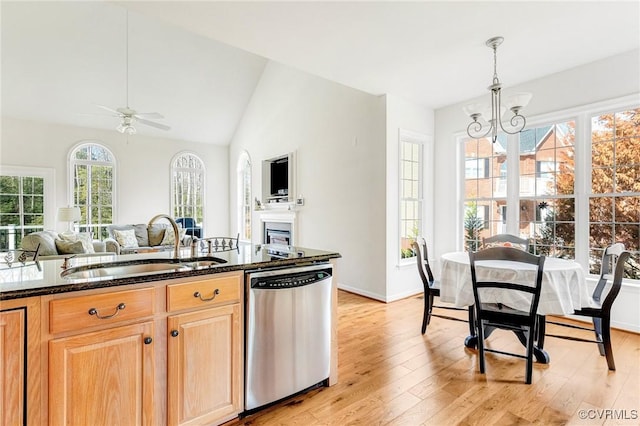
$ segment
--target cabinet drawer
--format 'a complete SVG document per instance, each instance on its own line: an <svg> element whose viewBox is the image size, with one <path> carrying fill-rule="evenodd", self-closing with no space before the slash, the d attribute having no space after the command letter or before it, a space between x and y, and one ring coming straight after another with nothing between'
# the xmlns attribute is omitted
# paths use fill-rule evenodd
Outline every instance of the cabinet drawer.
<svg viewBox="0 0 640 426"><path fill-rule="evenodd" d="M54 334L62 332L84 329L91 326L108 325L119 322L153 315L155 310L154 301L154 288L149 288L92 295L81 296L51 301L49 305L50 311L50 332Z"/></svg>
<svg viewBox="0 0 640 426"><path fill-rule="evenodd" d="M179 284L167 285L167 310L174 311L191 308L212 306L217 304L240 301L241 292L242 274L237 275L215 278L192 282Z"/></svg>

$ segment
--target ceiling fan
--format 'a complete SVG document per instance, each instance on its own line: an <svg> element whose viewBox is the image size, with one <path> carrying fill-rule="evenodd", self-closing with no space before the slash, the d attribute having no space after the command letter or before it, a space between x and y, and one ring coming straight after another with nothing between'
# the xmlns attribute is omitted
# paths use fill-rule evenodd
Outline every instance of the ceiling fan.
<svg viewBox="0 0 640 426"><path fill-rule="evenodd" d="M126 107L122 107L114 109L97 103L96 106L110 112L112 115L120 118L121 122L116 128L119 132L131 135L136 133L137 131L133 124L137 122L166 131L170 129L170 126L152 121L150 119L164 119L164 116L157 112L147 113L141 113L129 107L129 42L129 21L128 10L126 10L126 35L125 39L126 53Z"/></svg>
<svg viewBox="0 0 640 426"><path fill-rule="evenodd" d="M136 129L133 124L136 122L163 130L170 130L170 126L152 121L150 119L164 119L164 116L157 112L145 113L141 113L128 107L123 107L115 109L102 105L96 104L96 106L105 110L111 113L111 115L121 118L121 123L116 128L119 132L131 135L136 133Z"/></svg>

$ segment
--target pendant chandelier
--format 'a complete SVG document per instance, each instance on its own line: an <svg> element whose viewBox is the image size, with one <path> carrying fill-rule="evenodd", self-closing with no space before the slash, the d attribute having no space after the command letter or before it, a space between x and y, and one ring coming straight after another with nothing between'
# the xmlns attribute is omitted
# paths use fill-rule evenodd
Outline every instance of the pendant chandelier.
<svg viewBox="0 0 640 426"><path fill-rule="evenodd" d="M532 97L532 93L516 93L506 98L505 101L506 107L514 114L509 123L509 130L505 129L502 120L502 116L507 109L502 105L501 94L502 85L497 74L497 47L504 41L503 37L497 36L486 41L486 45L493 49L494 61L494 68L493 83L487 88L491 93L491 102L490 106L476 103L468 105L463 108L464 112L473 120L467 127L467 133L469 137L477 139L486 137L491 134L492 142L496 142L499 130L509 134L515 134L523 130L526 124L526 118L519 113L529 102ZM484 125L480 119L486 122Z"/></svg>

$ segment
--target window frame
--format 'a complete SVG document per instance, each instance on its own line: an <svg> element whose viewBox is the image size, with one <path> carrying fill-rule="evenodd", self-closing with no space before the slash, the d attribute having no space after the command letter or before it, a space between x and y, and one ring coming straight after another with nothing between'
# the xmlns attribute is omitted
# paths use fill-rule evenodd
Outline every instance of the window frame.
<svg viewBox="0 0 640 426"><path fill-rule="evenodd" d="M205 228L205 211L206 203L205 199L206 193L206 169L205 164L201 157L192 151L182 151L174 155L170 163L170 209L173 218L184 217L192 217L196 220L196 225ZM176 178L175 173L179 171L182 172L187 172L194 175L200 175L201 185L201 192L200 196L201 204L200 208L202 217L198 218L197 215L192 215L184 216L184 213L179 215L177 211L178 206L176 202ZM178 160L186 156L190 156L197 160L200 166L199 168L185 167L175 167ZM193 210L198 212L198 204L192 206Z"/></svg>
<svg viewBox="0 0 640 426"><path fill-rule="evenodd" d="M243 151L238 158L236 170L237 186L237 201L236 205L237 211L237 230L241 241L247 242L251 241L253 221L252 220L252 194L253 174L251 157L247 151ZM248 192L248 198L246 192L245 180L247 170L249 175ZM248 235L242 231L248 229ZM248 200L248 204L244 203Z"/></svg>
<svg viewBox="0 0 640 426"><path fill-rule="evenodd" d="M43 229L47 230L51 229L55 229L56 222L55 199L55 169L51 168L31 167L16 166L0 165L0 176L34 177L38 177L43 179ZM21 225L21 235L24 236L24 229Z"/></svg>
<svg viewBox="0 0 640 426"><path fill-rule="evenodd" d="M80 232L92 232L93 239L101 239L108 236L106 228L109 223L92 224L88 208L89 204L83 206L76 202L76 192L75 169L75 164L84 164L88 166L109 166L112 168L111 175L112 184L111 199L111 223L117 223L117 159L113 152L102 142L98 140L84 140L74 145L67 156L68 162L67 170L68 174L68 206L80 207L82 219L76 225ZM74 157L77 151L88 146L96 146L107 152L111 159L111 161L78 160ZM104 226L101 232L95 232L95 227L100 225ZM89 194L91 191L91 185L89 185Z"/></svg>
<svg viewBox="0 0 640 426"><path fill-rule="evenodd" d="M418 218L419 224L417 232L417 236L426 236L427 226L426 218L428 214L425 207L425 200L430 188L425 171L427 156L431 153L432 145L428 136L424 134L404 129L399 129L398 138L398 156L397 158L398 170L397 180L398 184L398 205L396 249L397 262L399 266L412 265L415 263L414 256L408 257L402 257L403 222L402 205L404 201L413 201L418 203ZM403 166L402 148L404 143L409 143L419 145L418 164L418 198L403 198L403 191L402 187L403 181Z"/></svg>

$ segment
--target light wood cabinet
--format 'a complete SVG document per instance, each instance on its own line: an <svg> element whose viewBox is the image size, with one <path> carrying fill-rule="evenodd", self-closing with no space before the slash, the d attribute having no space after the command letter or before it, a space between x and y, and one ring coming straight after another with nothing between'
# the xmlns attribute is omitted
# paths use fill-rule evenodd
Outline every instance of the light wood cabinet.
<svg viewBox="0 0 640 426"><path fill-rule="evenodd" d="M53 425L156 425L153 414L154 398L153 392L154 388L155 349L153 345L153 323L150 321L137 324L115 327L100 331L49 341L49 423Z"/></svg>
<svg viewBox="0 0 640 426"><path fill-rule="evenodd" d="M190 282L167 285L167 309L170 314L167 320L168 337L167 346L168 373L167 377L168 399L168 425L188 425L219 424L236 416L243 408L243 339L242 306L243 274L229 273Z"/></svg>
<svg viewBox="0 0 640 426"><path fill-rule="evenodd" d="M26 308L0 312L0 345L3 355L3 361L0 365L0 385L3 391L0 403L0 418L5 425L16 425L23 424L23 411L25 404L25 375L26 367L25 363L26 353L25 337L26 333Z"/></svg>
<svg viewBox="0 0 640 426"><path fill-rule="evenodd" d="M49 425L165 425L205 425L220 424L237 416L243 408L243 272L231 272L202 278L146 283L142 288L135 285L110 289L100 289L43 297L42 329L49 331L43 340L48 358L47 411Z"/></svg>
<svg viewBox="0 0 640 426"><path fill-rule="evenodd" d="M39 323L39 298L26 299L0 302L0 351L2 358L0 365L0 424L7 425L40 424L41 400L41 388L39 380L41 376L39 344L40 340Z"/></svg>
<svg viewBox="0 0 640 426"><path fill-rule="evenodd" d="M242 369L240 305L234 304L171 316L168 319L169 336L168 341L168 425L197 425L218 423L236 415L242 410Z"/></svg>

